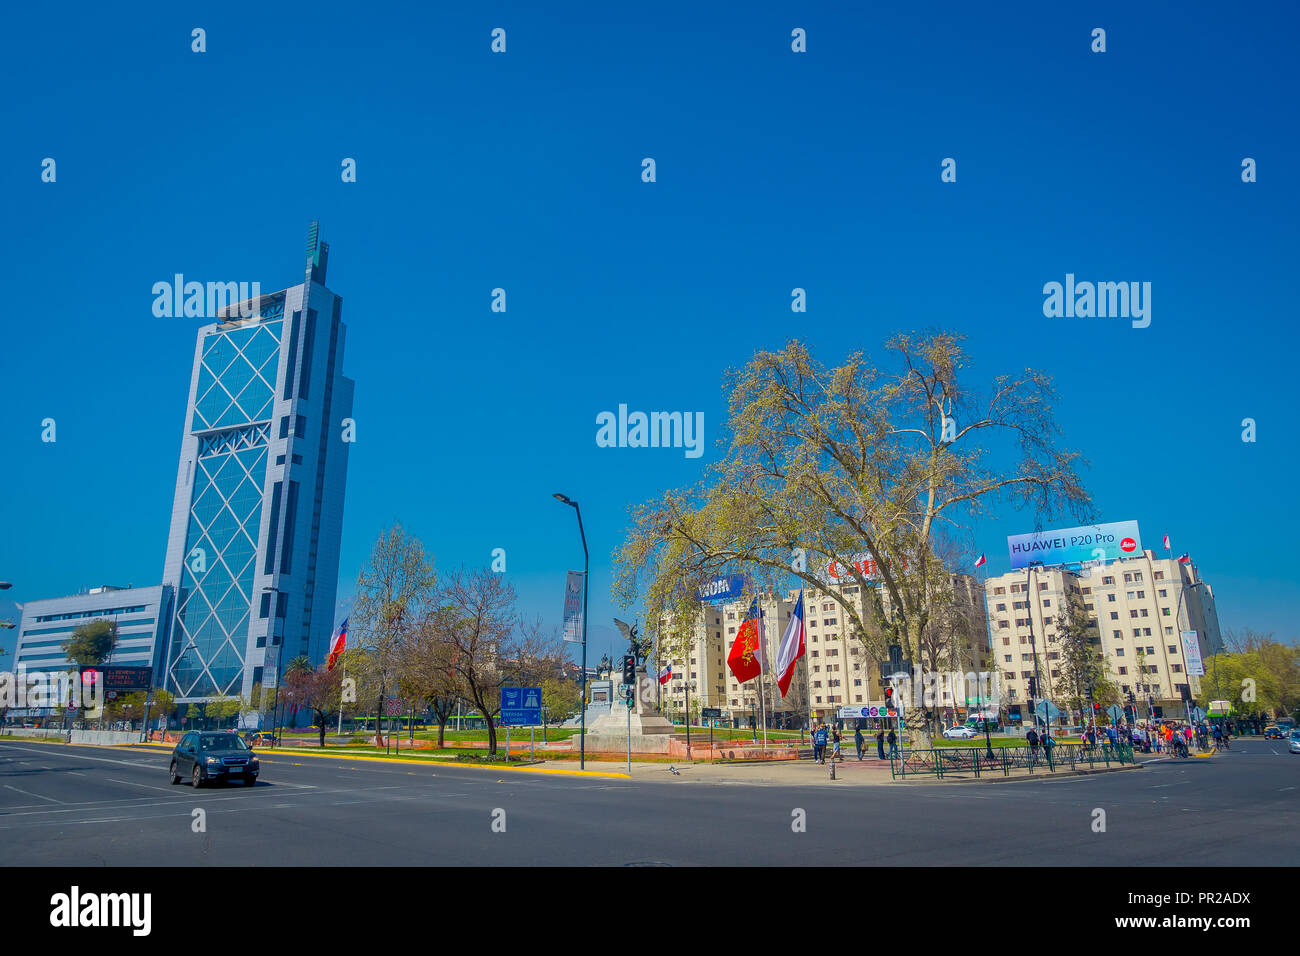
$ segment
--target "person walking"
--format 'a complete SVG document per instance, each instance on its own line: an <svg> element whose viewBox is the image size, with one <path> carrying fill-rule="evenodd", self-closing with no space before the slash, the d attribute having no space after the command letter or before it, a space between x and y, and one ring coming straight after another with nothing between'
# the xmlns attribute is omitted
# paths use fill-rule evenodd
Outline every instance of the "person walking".
<svg viewBox="0 0 1300 956"><path fill-rule="evenodd" d="M832 753L831 757L832 761L842 760L841 753L841 745L842 735L837 726L832 733Z"/></svg>
<svg viewBox="0 0 1300 956"><path fill-rule="evenodd" d="M855 729L854 740L857 760L861 762L863 758L865 740L860 726Z"/></svg>
<svg viewBox="0 0 1300 956"><path fill-rule="evenodd" d="M1051 763L1052 752L1056 742L1049 732L1045 731L1041 739L1047 761Z"/></svg>
<svg viewBox="0 0 1300 956"><path fill-rule="evenodd" d="M816 762L821 763L825 763L827 741L828 739L828 729L826 725L819 722L815 731L814 736L815 745L814 754Z"/></svg>
<svg viewBox="0 0 1300 956"><path fill-rule="evenodd" d="M897 744L897 737L893 729L888 732L887 741L889 745L891 758L898 756L899 752Z"/></svg>
<svg viewBox="0 0 1300 956"><path fill-rule="evenodd" d="M1039 739L1039 735L1035 729L1030 728L1026 734L1026 741L1030 751L1031 763L1037 762Z"/></svg>
<svg viewBox="0 0 1300 956"><path fill-rule="evenodd" d="M881 728L876 735L876 739L878 750L878 758L883 761L887 758L884 750L885 738L885 731Z"/></svg>

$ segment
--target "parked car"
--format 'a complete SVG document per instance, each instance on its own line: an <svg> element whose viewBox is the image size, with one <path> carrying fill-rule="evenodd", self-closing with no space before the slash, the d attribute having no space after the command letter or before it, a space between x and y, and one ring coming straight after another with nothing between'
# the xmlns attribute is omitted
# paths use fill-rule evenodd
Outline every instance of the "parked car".
<svg viewBox="0 0 1300 956"><path fill-rule="evenodd" d="M977 732L970 727L964 726L960 726L944 729L942 736L947 739L971 739L977 736Z"/></svg>
<svg viewBox="0 0 1300 956"><path fill-rule="evenodd" d="M194 787L198 788L208 781L242 780L247 786L255 785L260 769L259 760L240 736L232 732L192 732L184 734L172 753L169 771L172 784L179 784L185 777L189 777Z"/></svg>

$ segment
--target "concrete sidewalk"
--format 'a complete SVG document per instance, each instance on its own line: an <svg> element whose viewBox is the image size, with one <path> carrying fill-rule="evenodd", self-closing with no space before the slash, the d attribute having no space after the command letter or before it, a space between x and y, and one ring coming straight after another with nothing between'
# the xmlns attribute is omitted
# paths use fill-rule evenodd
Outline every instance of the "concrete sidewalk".
<svg viewBox="0 0 1300 956"><path fill-rule="evenodd" d="M730 763L632 763L631 779L661 782L757 786L798 786L853 787L891 785L944 785L977 784L1031 780L1050 780L1140 769L1142 764L1082 767L1075 770L1059 769L1053 772L1041 768L1030 774L1027 769L1013 769L1005 776L999 771L984 773L978 778L972 773L946 773L941 779L931 774L892 778L889 761L881 761L874 756L861 762L851 758L835 765L836 779L831 781L829 765L816 764L809 760L778 762ZM616 764L617 769L625 773L627 764Z"/></svg>
<svg viewBox="0 0 1300 956"><path fill-rule="evenodd" d="M859 763L854 757L836 764L836 781L829 780L830 765L815 764L811 760L710 763L705 762L655 763L632 763L631 779L661 782L698 783L757 786L823 785L830 786L869 786L891 783L889 761L880 761L874 757ZM619 769L626 772L626 764L616 764ZM679 771L675 775L669 767Z"/></svg>

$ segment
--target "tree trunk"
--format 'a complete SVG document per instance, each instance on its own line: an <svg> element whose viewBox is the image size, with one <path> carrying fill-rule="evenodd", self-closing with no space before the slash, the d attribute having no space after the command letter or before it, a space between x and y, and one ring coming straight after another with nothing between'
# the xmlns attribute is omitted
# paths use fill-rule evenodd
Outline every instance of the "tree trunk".
<svg viewBox="0 0 1300 956"><path fill-rule="evenodd" d="M442 715L440 711L438 714L438 733L437 744L438 748L443 748L445 744L445 728L449 717Z"/></svg>
<svg viewBox="0 0 1300 956"><path fill-rule="evenodd" d="M496 738L496 727L491 715L487 713L487 707L482 707L486 721L488 733L489 755L495 755L497 745Z"/></svg>
<svg viewBox="0 0 1300 956"><path fill-rule="evenodd" d="M319 742L321 750L325 748L325 737L326 733L325 728L325 719L326 715L322 713L318 713Z"/></svg>
<svg viewBox="0 0 1300 956"><path fill-rule="evenodd" d="M380 693L376 713L376 747L385 747L382 726L382 716L384 709L384 694L385 688L381 685Z"/></svg>

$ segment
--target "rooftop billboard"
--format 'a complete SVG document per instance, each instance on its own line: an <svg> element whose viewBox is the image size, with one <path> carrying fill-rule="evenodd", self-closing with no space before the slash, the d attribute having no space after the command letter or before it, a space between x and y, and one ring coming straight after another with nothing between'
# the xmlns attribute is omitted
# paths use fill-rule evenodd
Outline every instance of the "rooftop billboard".
<svg viewBox="0 0 1300 956"><path fill-rule="evenodd" d="M1011 569L1024 569L1032 563L1041 563L1045 566L1060 565L1113 560L1121 557L1134 556L1143 553L1138 524L1135 520L1008 536Z"/></svg>

